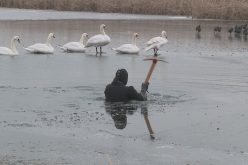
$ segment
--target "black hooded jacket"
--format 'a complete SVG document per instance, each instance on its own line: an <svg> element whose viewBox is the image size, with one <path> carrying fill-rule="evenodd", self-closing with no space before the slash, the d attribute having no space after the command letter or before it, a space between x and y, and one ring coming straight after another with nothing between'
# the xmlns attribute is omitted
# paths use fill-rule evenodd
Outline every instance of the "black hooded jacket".
<svg viewBox="0 0 248 165"><path fill-rule="evenodd" d="M122 82L118 81L113 81L112 83L106 86L105 91L105 95L106 101L115 102L124 102L132 100L143 101L145 100L142 95L135 90L133 86L125 86Z"/></svg>
<svg viewBox="0 0 248 165"><path fill-rule="evenodd" d="M135 90L133 86L126 86L128 78L128 75L126 70L125 69L121 69L116 72L116 76L111 84L108 84L105 89L105 95L106 101L115 102L124 102L132 100L143 101L146 99L139 93Z"/></svg>

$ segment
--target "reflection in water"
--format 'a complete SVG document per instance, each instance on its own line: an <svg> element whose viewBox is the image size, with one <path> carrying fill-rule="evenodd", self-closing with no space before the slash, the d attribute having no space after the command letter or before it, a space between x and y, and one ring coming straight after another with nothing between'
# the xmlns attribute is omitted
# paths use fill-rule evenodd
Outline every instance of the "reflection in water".
<svg viewBox="0 0 248 165"><path fill-rule="evenodd" d="M145 122L150 135L151 139L155 139L154 133L149 120L148 115L148 106L146 102L140 102L140 104L136 103L125 103L121 102L117 103L110 103L105 102L105 109L108 114L110 114L114 122L114 124L117 129L123 129L126 127L127 123L127 115L131 115L135 113L139 107L139 105L141 109L141 113L144 117Z"/></svg>
<svg viewBox="0 0 248 165"><path fill-rule="evenodd" d="M149 132L150 136L151 139L155 139L154 132L151 126L148 116L148 105L146 104L142 104L141 107L141 112L144 116L145 121Z"/></svg>
<svg viewBox="0 0 248 165"><path fill-rule="evenodd" d="M217 39L221 40L221 34L219 33L214 33L214 37Z"/></svg>
<svg viewBox="0 0 248 165"><path fill-rule="evenodd" d="M138 105L136 104L124 103L120 102L118 103L105 103L105 106L106 112L110 114L114 122L116 128L119 129L124 129L126 127L127 123L127 114L132 115L138 109Z"/></svg>
<svg viewBox="0 0 248 165"><path fill-rule="evenodd" d="M241 35L239 33L235 33L235 38L240 41L241 41Z"/></svg>
<svg viewBox="0 0 248 165"><path fill-rule="evenodd" d="M247 39L247 35L243 35L243 39L246 43Z"/></svg>
<svg viewBox="0 0 248 165"><path fill-rule="evenodd" d="M201 39L201 34L197 32L195 36L197 40L198 39Z"/></svg>

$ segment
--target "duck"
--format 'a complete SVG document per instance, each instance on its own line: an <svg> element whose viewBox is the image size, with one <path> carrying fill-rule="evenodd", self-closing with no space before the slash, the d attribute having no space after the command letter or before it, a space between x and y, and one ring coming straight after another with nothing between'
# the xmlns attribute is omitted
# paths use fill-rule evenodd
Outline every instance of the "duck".
<svg viewBox="0 0 248 165"><path fill-rule="evenodd" d="M241 25L243 29L247 29L247 24L243 24L245 25Z"/></svg>
<svg viewBox="0 0 248 165"><path fill-rule="evenodd" d="M220 26L216 26L214 29L214 33L220 33L222 28Z"/></svg>
<svg viewBox="0 0 248 165"><path fill-rule="evenodd" d="M47 39L46 43L37 43L33 45L27 47L25 48L24 46L24 49L30 53L39 54L52 54L54 53L54 49L52 45L51 46L51 42L52 38L56 38L55 37L54 33L50 33L47 38Z"/></svg>
<svg viewBox="0 0 248 165"><path fill-rule="evenodd" d="M145 51L147 51L151 49L155 50L154 51L154 56L157 56L158 55L157 52L159 49L159 48L163 46L167 43L168 43L167 36L167 35L166 31L162 31L161 34L161 36L155 37L149 40L146 45Z"/></svg>
<svg viewBox="0 0 248 165"><path fill-rule="evenodd" d="M88 35L87 33L83 33L79 41L80 42L70 42L60 47L64 52L69 52L71 53L76 52L80 52L84 53L86 49L85 46L85 41L87 37L88 39Z"/></svg>
<svg viewBox="0 0 248 165"><path fill-rule="evenodd" d="M234 30L234 28L232 27L228 29L228 31L230 34L231 35Z"/></svg>
<svg viewBox="0 0 248 165"><path fill-rule="evenodd" d="M20 43L20 37L18 36L14 36L13 38L12 36L11 42L11 46L10 48L6 47L0 47L0 55L18 55L18 51L17 51L15 43L18 42L20 45L21 41Z"/></svg>
<svg viewBox="0 0 248 165"><path fill-rule="evenodd" d="M242 31L242 28L244 27L236 25L234 29L234 31L236 35L240 35Z"/></svg>
<svg viewBox="0 0 248 165"><path fill-rule="evenodd" d="M200 33L201 31L201 25L197 25L199 26L196 26L196 32Z"/></svg>
<svg viewBox="0 0 248 165"><path fill-rule="evenodd" d="M137 34L139 33L133 33L132 42L132 44L124 44L120 46L117 48L111 48L118 53L123 54L138 54L140 50L137 46L136 44L136 40L137 40L139 35Z"/></svg>
<svg viewBox="0 0 248 165"><path fill-rule="evenodd" d="M105 24L101 24L100 27L100 34L95 35L89 38L87 42L86 43L85 47L87 48L88 47L95 47L96 49L96 56L98 53L102 54L102 47L108 45L111 41L110 37L106 34L104 30L106 27L106 25ZM100 52L99 52L98 51L98 47L100 47Z"/></svg>
<svg viewBox="0 0 248 165"><path fill-rule="evenodd" d="M243 35L246 36L248 35L248 28L244 28L243 31Z"/></svg>

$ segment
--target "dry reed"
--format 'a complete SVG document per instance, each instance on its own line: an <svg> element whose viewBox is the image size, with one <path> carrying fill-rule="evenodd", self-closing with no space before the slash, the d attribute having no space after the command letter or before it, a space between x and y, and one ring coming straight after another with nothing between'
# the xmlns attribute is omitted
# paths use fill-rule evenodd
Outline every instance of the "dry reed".
<svg viewBox="0 0 248 165"><path fill-rule="evenodd" d="M128 13L139 14L149 14L172 15L180 15L191 16L195 18L225 19L248 19L248 9L247 11L248 4L248 0L151 0L88 0L0 0L0 6L3 7L26 8L35 9L51 9L60 10L83 11L106 12Z"/></svg>

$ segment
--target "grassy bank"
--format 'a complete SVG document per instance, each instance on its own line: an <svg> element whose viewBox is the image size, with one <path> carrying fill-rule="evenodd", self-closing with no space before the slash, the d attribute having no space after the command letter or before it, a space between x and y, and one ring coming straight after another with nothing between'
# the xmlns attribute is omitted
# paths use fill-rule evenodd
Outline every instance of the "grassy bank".
<svg viewBox="0 0 248 165"><path fill-rule="evenodd" d="M139 14L149 14L172 15L179 15L192 16L195 18L223 19L248 19L248 9L247 11L248 4L248 0L151 0L153 1L147 0L0 0L0 6L3 7L26 8L33 9L51 9L60 10L83 11L106 12L128 13Z"/></svg>

